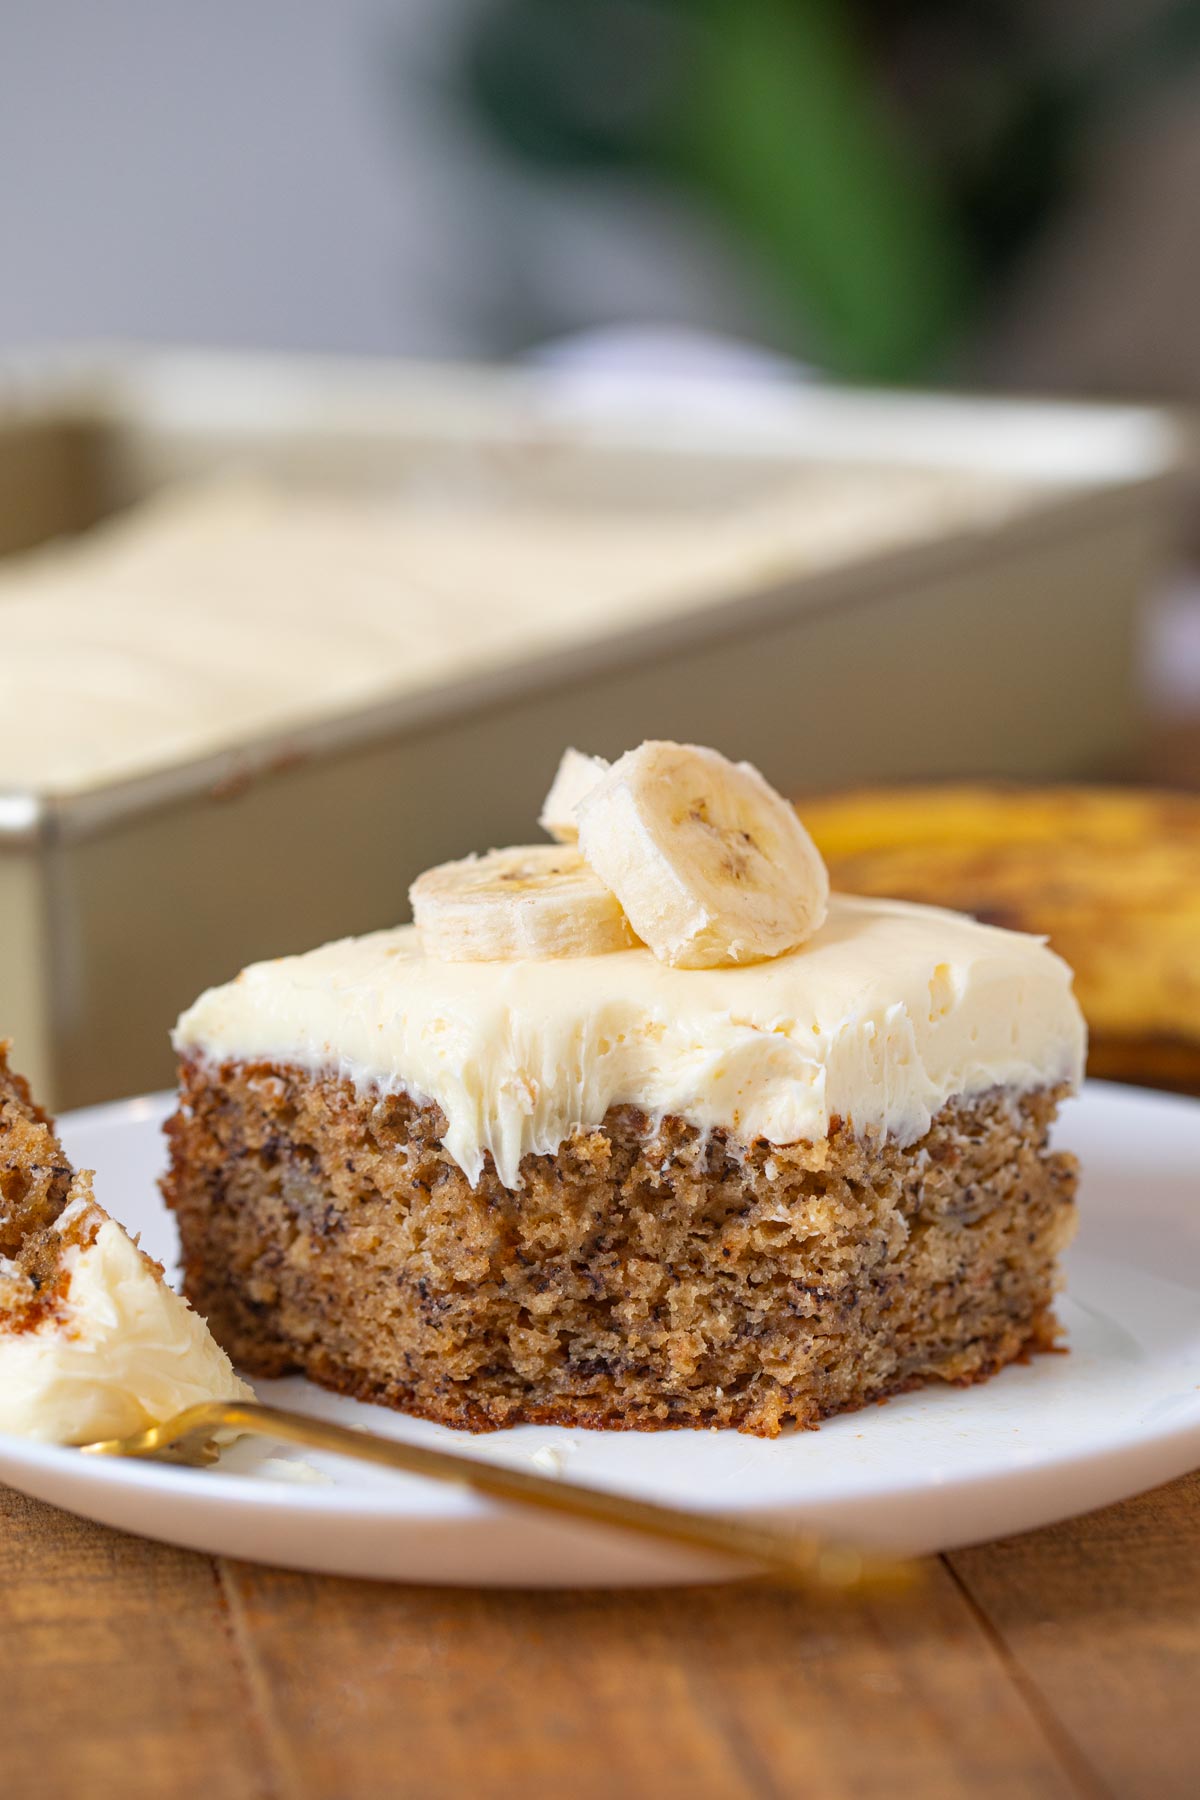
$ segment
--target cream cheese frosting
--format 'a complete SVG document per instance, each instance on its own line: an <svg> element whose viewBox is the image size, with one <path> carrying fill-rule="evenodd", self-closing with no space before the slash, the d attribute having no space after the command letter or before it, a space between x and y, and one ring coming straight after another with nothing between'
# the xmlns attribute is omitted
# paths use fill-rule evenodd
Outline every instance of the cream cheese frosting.
<svg viewBox="0 0 1200 1800"><path fill-rule="evenodd" d="M640 493L621 505L538 497L545 453L530 459L530 487L488 489L486 460L442 488L433 467L391 487L348 493L236 477L166 491L82 535L6 561L0 571L5 653L0 658L0 788L67 797L466 680L489 677L542 654L560 653L657 619L675 619L778 580L861 557L864 551L1004 517L1019 488L973 472L831 467L782 480L765 498L733 497L699 512L686 506L656 506Z"/></svg>
<svg viewBox="0 0 1200 1800"><path fill-rule="evenodd" d="M62 1264L66 1284L53 1309L30 1328L0 1333L0 1431L66 1444L84 1443L133 1433L203 1400L253 1397L207 1329L205 1321L165 1284L156 1265L143 1255L121 1226L88 1201L75 1201L62 1214L57 1227L75 1240L64 1244Z"/></svg>
<svg viewBox="0 0 1200 1800"><path fill-rule="evenodd" d="M490 1154L502 1183L515 1187L523 1154L553 1153L574 1130L595 1128L613 1104L635 1104L654 1118L675 1114L705 1130L724 1128L741 1141L820 1141L835 1118L912 1143L946 1101L1001 1086L1076 1085L1082 1076L1086 1032L1067 965L1037 938L993 928L942 910L897 902L834 895L825 925L799 950L756 965L695 970L668 967L643 948L561 960L453 963L424 956L413 927L399 927L248 967L231 983L208 990L180 1019L173 1039L180 1053L213 1062L270 1060L347 1078L361 1089L401 1090L440 1107L447 1121L443 1144L473 1182Z"/></svg>

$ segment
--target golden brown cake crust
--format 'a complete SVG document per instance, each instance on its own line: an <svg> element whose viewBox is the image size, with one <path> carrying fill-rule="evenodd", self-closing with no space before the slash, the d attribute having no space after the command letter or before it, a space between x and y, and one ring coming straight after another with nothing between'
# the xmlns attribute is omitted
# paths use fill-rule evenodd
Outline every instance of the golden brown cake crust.
<svg viewBox="0 0 1200 1800"><path fill-rule="evenodd" d="M183 1065L164 1192L181 1228L187 1294L237 1364L260 1377L300 1370L324 1385L458 1427L481 1431L522 1422L616 1429L727 1425L768 1436L936 1379L971 1383L1054 1339L1055 1258L1073 1230L1075 1163L1046 1147L1058 1095L1002 1091L946 1106L917 1145L857 1137L838 1122L822 1144L742 1146L669 1117L656 1124L632 1107L612 1109L599 1129L573 1135L555 1156L527 1155L517 1189L504 1188L489 1165L474 1186L439 1143L446 1124L437 1108L279 1064Z"/></svg>

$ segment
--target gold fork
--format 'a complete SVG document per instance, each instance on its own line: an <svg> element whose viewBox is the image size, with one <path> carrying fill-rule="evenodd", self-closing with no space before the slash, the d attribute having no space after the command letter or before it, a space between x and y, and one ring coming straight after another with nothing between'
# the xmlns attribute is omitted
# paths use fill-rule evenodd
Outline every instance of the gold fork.
<svg viewBox="0 0 1200 1800"><path fill-rule="evenodd" d="M409 1443L256 1402L211 1402L189 1407L169 1420L127 1437L82 1445L85 1454L127 1456L203 1467L217 1459L217 1434L248 1434L357 1458L405 1473L454 1484L498 1500L525 1505L730 1558L778 1582L815 1591L845 1595L903 1590L911 1586L917 1573L915 1564L828 1541L813 1534L652 1503L449 1451Z"/></svg>

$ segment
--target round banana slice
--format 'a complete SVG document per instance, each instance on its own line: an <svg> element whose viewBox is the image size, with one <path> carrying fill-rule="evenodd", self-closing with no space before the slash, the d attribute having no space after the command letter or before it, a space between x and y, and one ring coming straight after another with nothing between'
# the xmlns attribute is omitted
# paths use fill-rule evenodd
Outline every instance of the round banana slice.
<svg viewBox="0 0 1200 1800"><path fill-rule="evenodd" d="M435 867L419 876L409 893L422 947L427 954L446 961L491 961L592 956L631 947L637 942L616 898L573 847L538 845L500 850Z"/></svg>
<svg viewBox="0 0 1200 1800"><path fill-rule="evenodd" d="M632 927L661 961L690 969L753 962L777 956L803 943L824 922L830 890L823 860L789 803L748 763L733 764L712 749L651 740L620 758L578 805L579 847L589 864L618 897Z"/></svg>
<svg viewBox="0 0 1200 1800"><path fill-rule="evenodd" d="M568 748L563 755L553 782L544 802L539 819L540 827L560 843L575 843L578 837L578 825L574 814L577 806L610 767L605 759Z"/></svg>

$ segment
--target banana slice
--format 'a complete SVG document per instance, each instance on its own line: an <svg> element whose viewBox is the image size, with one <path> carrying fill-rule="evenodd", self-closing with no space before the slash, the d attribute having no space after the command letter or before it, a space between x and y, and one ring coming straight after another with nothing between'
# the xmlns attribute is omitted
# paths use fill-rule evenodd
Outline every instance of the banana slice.
<svg viewBox="0 0 1200 1800"><path fill-rule="evenodd" d="M634 930L661 961L689 969L752 962L774 957L803 943L825 920L829 889L826 865L792 807L747 763L734 764L710 749L651 740L620 758L578 805L579 847L590 866L616 894Z"/></svg>
<svg viewBox="0 0 1200 1800"><path fill-rule="evenodd" d="M423 950L445 961L490 961L590 956L632 947L637 942L616 898L573 847L538 845L500 850L435 867L419 876L409 894Z"/></svg>
<svg viewBox="0 0 1200 1800"><path fill-rule="evenodd" d="M568 748L563 755L553 782L544 802L539 819L540 827L560 843L576 843L578 836L578 827L574 809L610 767L607 760Z"/></svg>

